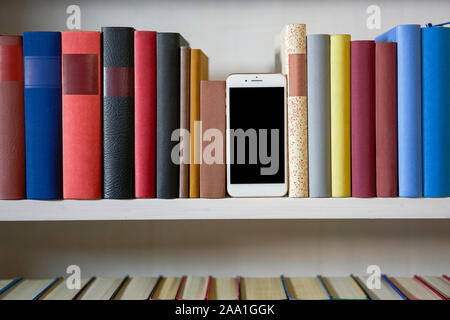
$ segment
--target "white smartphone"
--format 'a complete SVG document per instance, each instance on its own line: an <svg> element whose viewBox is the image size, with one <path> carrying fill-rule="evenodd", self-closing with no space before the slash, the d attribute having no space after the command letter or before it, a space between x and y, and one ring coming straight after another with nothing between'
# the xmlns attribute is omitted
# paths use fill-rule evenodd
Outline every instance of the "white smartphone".
<svg viewBox="0 0 450 320"><path fill-rule="evenodd" d="M287 192L288 185L287 166L287 121L286 98L286 77L281 74L231 74L226 81L226 93L227 131L226 144L227 170L227 190L229 195L233 197L277 197L284 196Z"/></svg>

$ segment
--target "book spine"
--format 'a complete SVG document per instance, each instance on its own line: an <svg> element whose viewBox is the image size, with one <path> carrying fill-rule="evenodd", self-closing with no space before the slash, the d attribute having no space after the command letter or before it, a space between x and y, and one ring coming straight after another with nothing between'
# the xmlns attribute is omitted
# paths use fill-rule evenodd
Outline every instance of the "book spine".
<svg viewBox="0 0 450 320"><path fill-rule="evenodd" d="M26 194L28 199L62 199L62 104L61 81L61 34L57 32L24 32L23 37L24 67L24 89L25 123L26 171Z"/></svg>
<svg viewBox="0 0 450 320"><path fill-rule="evenodd" d="M21 36L0 36L0 156L0 199L21 199L25 197L25 135L24 112L24 85L23 62L23 49Z"/></svg>
<svg viewBox="0 0 450 320"><path fill-rule="evenodd" d="M222 140L226 133L226 87L224 81L201 81L200 118L205 139L202 143L202 149L205 155L200 166L200 198L224 198L226 194L226 183L225 144Z"/></svg>
<svg viewBox="0 0 450 320"><path fill-rule="evenodd" d="M101 199L102 173L102 116L101 93L101 34L97 32L66 31L61 33L62 53L62 89L63 93L62 102L63 152L63 198L68 199Z"/></svg>
<svg viewBox="0 0 450 320"><path fill-rule="evenodd" d="M375 45L374 41L351 41L351 157L351 175L352 181L351 183L352 197L374 197L376 194L375 188L376 184L375 177Z"/></svg>
<svg viewBox="0 0 450 320"><path fill-rule="evenodd" d="M125 27L102 27L103 63L103 197L109 199L126 199L135 197L134 178L134 83L134 29Z"/></svg>
<svg viewBox="0 0 450 320"><path fill-rule="evenodd" d="M180 126L181 132L180 143L182 147L180 151L180 163L179 196L181 198L189 198L189 174L190 152L190 135L186 134L189 132L190 124L190 71L191 49L188 47L181 47L180 58Z"/></svg>
<svg viewBox="0 0 450 320"><path fill-rule="evenodd" d="M351 154L350 119L350 35L332 35L330 39L330 89L331 95L330 99L331 111L331 171L332 197L351 197Z"/></svg>
<svg viewBox="0 0 450 320"><path fill-rule="evenodd" d="M309 197L331 197L331 150L330 141L331 137L330 128L330 35L308 35L307 38L307 86L308 90L307 94L308 98L308 149L309 159L308 163L309 167Z"/></svg>
<svg viewBox="0 0 450 320"><path fill-rule="evenodd" d="M200 49L191 49L191 56L190 87L190 150L189 183L189 198L198 198L200 195L200 163L202 163L201 147L202 139L202 125L198 126L198 123L200 119L200 81L204 80L208 80L208 59Z"/></svg>
<svg viewBox="0 0 450 320"><path fill-rule="evenodd" d="M306 25L302 24L290 24L285 26L284 35L284 65L283 69L287 75L288 81L288 139L289 193L289 197L308 197L308 157L307 110L306 73Z"/></svg>
<svg viewBox="0 0 450 320"><path fill-rule="evenodd" d="M135 183L135 194L136 198L155 198L155 162L156 140L156 32L150 31L135 31L134 36L134 50L135 76L134 80L135 86Z"/></svg>
<svg viewBox="0 0 450 320"><path fill-rule="evenodd" d="M180 127L180 47L188 45L178 33L157 33L157 93L156 156L156 198L176 198L179 194L179 176L180 172L179 163L180 160L179 153L173 152L177 147L180 141L172 141L172 133Z"/></svg>
<svg viewBox="0 0 450 320"><path fill-rule="evenodd" d="M425 197L450 197L450 129L449 131L450 112L450 29L445 27L428 27L422 29L422 89L423 94L422 98L423 134L423 192Z"/></svg>
<svg viewBox="0 0 450 320"><path fill-rule="evenodd" d="M401 25L377 37L374 41L379 42L393 41L397 43L397 84L398 110L397 114L398 122L398 192L400 197L422 197L422 183L422 100L421 53L421 34L420 25Z"/></svg>
<svg viewBox="0 0 450 320"><path fill-rule="evenodd" d="M394 42L381 42L375 44L375 103L376 161L376 189L377 197L396 197L398 194L398 168L397 145L397 44Z"/></svg>

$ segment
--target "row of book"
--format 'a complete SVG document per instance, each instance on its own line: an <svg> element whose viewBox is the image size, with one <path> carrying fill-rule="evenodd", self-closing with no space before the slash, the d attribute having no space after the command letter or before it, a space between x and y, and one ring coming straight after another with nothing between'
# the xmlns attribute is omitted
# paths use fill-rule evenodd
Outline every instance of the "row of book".
<svg viewBox="0 0 450 320"><path fill-rule="evenodd" d="M325 277L321 276L305 278L295 277L253 278L246 277L226 278L184 276L180 277L148 277L100 278L81 279L77 287L73 281L68 281L59 277L54 279L36 280L18 278L13 280L0 280L0 300L178 300L328 300L450 300L450 278L445 275L441 277L434 276L392 277L381 275L379 286L368 284L371 280L366 276L356 276L352 275L348 277Z"/></svg>
<svg viewBox="0 0 450 320"><path fill-rule="evenodd" d="M179 33L162 33L122 27L106 27L100 32L78 31L56 32L25 32L22 36L0 36L0 199L15 199L184 198L220 198L226 196L226 167L222 164L199 164L195 159L202 147L201 133L194 130L197 121L201 121L203 130L214 128L225 131L225 85L223 81L208 81L208 58L200 49L190 49L188 42ZM399 26L372 41L351 41L350 35L306 35L306 25L292 24L283 29L278 50L283 73L288 77L289 197L396 197L438 197L450 196L450 128L447 123L450 116L450 29L442 26L421 27L417 25ZM177 154L178 163L173 161L173 153L180 141L172 135L179 129L189 129L189 154Z"/></svg>
<svg viewBox="0 0 450 320"><path fill-rule="evenodd" d="M290 24L285 27L278 38L277 53L280 59L281 70L288 78L289 195L295 197L397 197L450 197L450 28L441 25L421 27L417 25L400 25L372 40L351 41L350 34L331 35L319 34L306 36L306 26L302 24Z"/></svg>

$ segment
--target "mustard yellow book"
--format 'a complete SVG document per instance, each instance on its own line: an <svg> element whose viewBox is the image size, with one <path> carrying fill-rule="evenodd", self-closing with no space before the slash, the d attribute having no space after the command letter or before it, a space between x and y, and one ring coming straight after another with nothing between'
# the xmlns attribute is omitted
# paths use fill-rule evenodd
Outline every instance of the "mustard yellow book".
<svg viewBox="0 0 450 320"><path fill-rule="evenodd" d="M227 278L212 278L211 281L209 295L209 300L239 300L239 292L238 279L229 277Z"/></svg>
<svg viewBox="0 0 450 320"><path fill-rule="evenodd" d="M330 38L330 78L331 100L331 171L332 197L351 197L351 155L350 114L350 35L332 35Z"/></svg>
<svg viewBox="0 0 450 320"><path fill-rule="evenodd" d="M198 198L200 193L200 169L199 165L201 160L201 131L198 122L200 119L200 81L204 80L208 80L209 69L208 66L208 57L199 49L192 49L191 52L190 88L190 152L189 179L189 198Z"/></svg>
<svg viewBox="0 0 450 320"><path fill-rule="evenodd" d="M275 278L241 278L241 282L240 286L241 292L241 300L283 300L287 299L287 297L280 277Z"/></svg>

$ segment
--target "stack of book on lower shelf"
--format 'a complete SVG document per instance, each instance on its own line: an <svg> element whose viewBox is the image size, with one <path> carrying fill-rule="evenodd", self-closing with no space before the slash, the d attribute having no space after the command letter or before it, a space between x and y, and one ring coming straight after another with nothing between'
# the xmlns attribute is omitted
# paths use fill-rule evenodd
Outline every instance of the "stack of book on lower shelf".
<svg viewBox="0 0 450 320"><path fill-rule="evenodd" d="M351 275L347 277L329 277L321 276L305 278L284 276L268 278L230 277L226 278L185 276L181 277L143 277L101 278L79 279L78 286L74 279L65 279L58 277L54 279L36 280L18 278L13 280L0 280L0 300L450 300L450 279L447 275L440 276L416 276L412 278L400 277L389 277L385 275L375 280L366 276L357 276Z"/></svg>

